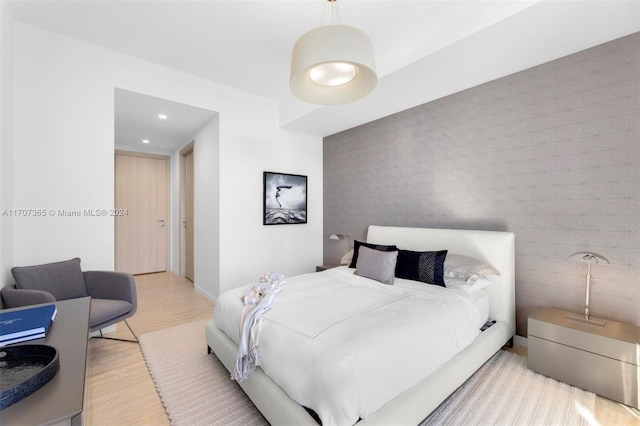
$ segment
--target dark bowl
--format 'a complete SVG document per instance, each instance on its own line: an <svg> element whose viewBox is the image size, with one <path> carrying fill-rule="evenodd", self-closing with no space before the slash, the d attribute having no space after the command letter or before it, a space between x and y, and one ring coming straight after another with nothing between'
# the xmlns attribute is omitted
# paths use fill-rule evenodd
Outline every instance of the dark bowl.
<svg viewBox="0 0 640 426"><path fill-rule="evenodd" d="M53 378L60 368L58 353L55 348L45 345L19 345L0 348L0 411L12 404L21 400L37 390Z"/></svg>

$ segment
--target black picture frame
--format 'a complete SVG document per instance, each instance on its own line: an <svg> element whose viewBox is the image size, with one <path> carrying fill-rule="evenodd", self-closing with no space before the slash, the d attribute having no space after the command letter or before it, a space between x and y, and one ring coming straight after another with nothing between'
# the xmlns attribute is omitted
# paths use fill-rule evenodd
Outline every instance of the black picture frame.
<svg viewBox="0 0 640 426"><path fill-rule="evenodd" d="M303 224L307 224L307 176L292 174L265 171L263 174L263 225Z"/></svg>

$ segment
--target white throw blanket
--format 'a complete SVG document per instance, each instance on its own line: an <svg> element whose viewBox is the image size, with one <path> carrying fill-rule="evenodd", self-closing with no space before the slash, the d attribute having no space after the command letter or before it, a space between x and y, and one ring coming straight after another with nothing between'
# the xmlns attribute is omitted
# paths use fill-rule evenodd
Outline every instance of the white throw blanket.
<svg viewBox="0 0 640 426"><path fill-rule="evenodd" d="M231 377L233 380L240 381L246 379L256 366L261 365L259 350L259 338L262 322L263 315L272 308L277 301L277 295L281 290L281 286L285 284L284 275L275 272L263 275L258 282L248 288L242 298L244 305L240 325L240 338L236 363Z"/></svg>

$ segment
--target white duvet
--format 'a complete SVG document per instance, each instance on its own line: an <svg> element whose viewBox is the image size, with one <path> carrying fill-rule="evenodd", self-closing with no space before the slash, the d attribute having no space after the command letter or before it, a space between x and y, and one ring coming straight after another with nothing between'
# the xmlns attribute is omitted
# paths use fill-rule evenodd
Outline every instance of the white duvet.
<svg viewBox="0 0 640 426"><path fill-rule="evenodd" d="M289 278L279 295L279 302L265 316L260 338L261 367L295 402L312 409L319 415L324 425L351 425L364 418L435 370L454 355L472 342L479 333L478 324L482 322L481 314L468 296L442 287L398 278L392 286L354 275L352 269L340 267L321 272ZM239 339L240 316L243 304L241 298L246 286L223 293L215 307L215 324L237 343Z"/></svg>

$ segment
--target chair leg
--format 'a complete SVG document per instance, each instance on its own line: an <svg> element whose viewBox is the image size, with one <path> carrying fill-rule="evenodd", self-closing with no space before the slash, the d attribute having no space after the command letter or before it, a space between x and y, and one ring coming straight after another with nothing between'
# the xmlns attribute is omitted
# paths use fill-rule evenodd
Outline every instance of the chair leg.
<svg viewBox="0 0 640 426"><path fill-rule="evenodd" d="M137 336L132 329L126 320L123 321L133 336L135 340L124 339L112 337L108 337L103 335L102 330L99 330L100 334L99 338L109 340L114 340L118 341L129 342L139 344L139 341Z"/></svg>

